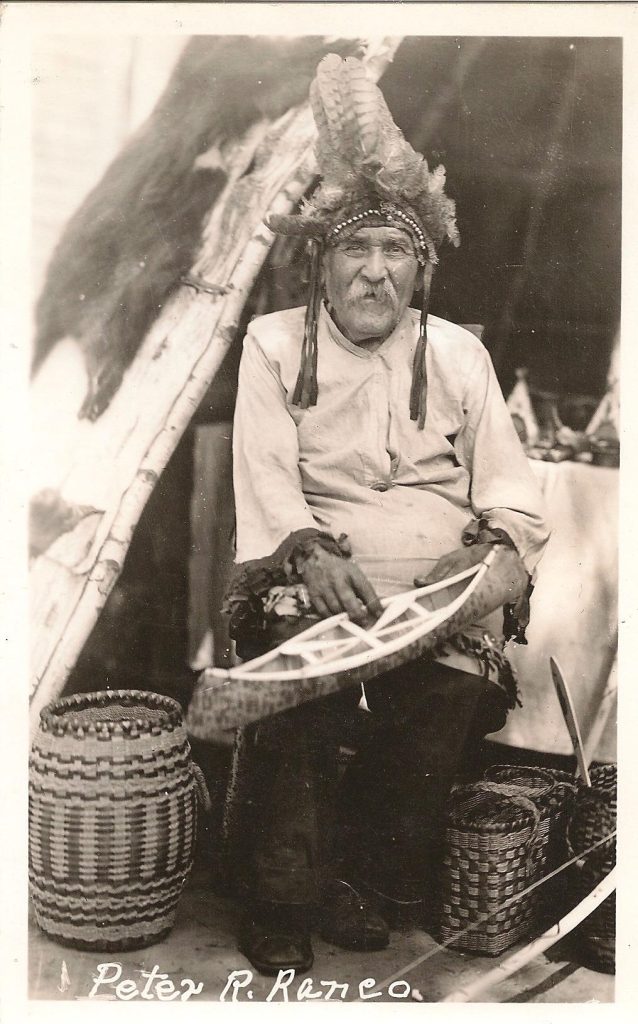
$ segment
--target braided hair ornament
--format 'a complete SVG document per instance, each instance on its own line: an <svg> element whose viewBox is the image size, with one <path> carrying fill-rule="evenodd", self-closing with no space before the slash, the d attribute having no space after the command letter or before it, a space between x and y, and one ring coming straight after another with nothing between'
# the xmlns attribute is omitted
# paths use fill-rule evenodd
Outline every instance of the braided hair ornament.
<svg viewBox="0 0 638 1024"><path fill-rule="evenodd" d="M277 233L300 236L311 240L310 294L306 314L300 369L292 403L306 409L317 402L317 323L321 299L321 260L325 248L345 239L364 226L395 226L407 232L412 240L418 260L423 269L423 293L419 337L414 359L409 414L422 430L426 419L427 387L426 357L428 305L433 268L438 262L437 249L446 239L457 247L459 243L454 202L444 194L445 170L440 165L431 172L424 157L414 151L394 122L379 87L368 79L364 65L356 58L329 54L321 60L310 89L310 100L318 134L315 151L322 181L298 215L270 216L268 226Z"/></svg>

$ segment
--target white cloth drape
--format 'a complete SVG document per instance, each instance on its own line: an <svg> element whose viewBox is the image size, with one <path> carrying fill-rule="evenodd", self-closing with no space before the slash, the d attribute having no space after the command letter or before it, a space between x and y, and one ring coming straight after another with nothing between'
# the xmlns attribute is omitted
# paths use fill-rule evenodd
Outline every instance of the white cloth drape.
<svg viewBox="0 0 638 1024"><path fill-rule="evenodd" d="M518 674L524 707L513 713L504 729L494 738L503 743L553 753L571 753L571 746L552 684L549 663L550 654L558 660L570 688L585 746L592 729L598 730L599 715L609 712L609 717L591 756L604 761L616 760L615 709L615 663L618 621L618 470L569 462L552 464L536 461L531 464L545 495L554 530L543 558L531 606L531 622L527 631L528 647L510 644L507 652Z"/></svg>

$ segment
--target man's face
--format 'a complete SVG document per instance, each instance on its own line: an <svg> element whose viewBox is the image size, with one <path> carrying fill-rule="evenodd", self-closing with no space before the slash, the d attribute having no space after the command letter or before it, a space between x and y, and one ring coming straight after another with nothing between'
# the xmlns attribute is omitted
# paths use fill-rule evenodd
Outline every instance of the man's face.
<svg viewBox="0 0 638 1024"><path fill-rule="evenodd" d="M363 227L349 238L328 249L324 258L324 275L326 295L335 320L342 333L352 342L382 341L390 335L400 320L411 299L419 266L410 235L398 228L385 227Z"/></svg>

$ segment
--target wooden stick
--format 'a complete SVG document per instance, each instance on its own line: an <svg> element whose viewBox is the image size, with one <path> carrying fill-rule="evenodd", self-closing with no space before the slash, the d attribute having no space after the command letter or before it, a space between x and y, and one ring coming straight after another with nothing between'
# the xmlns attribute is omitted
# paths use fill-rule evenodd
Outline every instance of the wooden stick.
<svg viewBox="0 0 638 1024"><path fill-rule="evenodd" d="M212 208L192 276L221 286L215 294L183 286L166 304L151 327L108 408L97 421L79 420L73 404L62 406L52 371L56 349L42 365L35 382L45 406L57 414L59 405L69 437L54 479L45 481L71 506L89 506L96 511L34 560L31 569L31 726L36 727L40 709L60 692L122 568L134 528L158 478L213 379L234 338L241 312L274 238L262 223L266 213L289 213L313 179L316 167L311 151L316 132L308 103L288 111L277 122L260 121L224 154L228 175L227 185ZM395 53L401 38L384 39L369 48L364 58L373 78L378 79ZM44 466L50 464L49 447L60 434L55 421L36 438Z"/></svg>
<svg viewBox="0 0 638 1024"><path fill-rule="evenodd" d="M580 731L568 685L558 663L554 658L550 656L550 667L552 678L564 720L568 730L577 761L578 769L586 785L592 787Z"/></svg>
<svg viewBox="0 0 638 1024"><path fill-rule="evenodd" d="M616 888L616 867L570 912L538 938L505 959L501 964L484 974L478 979L455 990L443 999L444 1003L473 1001L475 998L517 971L569 933L600 905Z"/></svg>

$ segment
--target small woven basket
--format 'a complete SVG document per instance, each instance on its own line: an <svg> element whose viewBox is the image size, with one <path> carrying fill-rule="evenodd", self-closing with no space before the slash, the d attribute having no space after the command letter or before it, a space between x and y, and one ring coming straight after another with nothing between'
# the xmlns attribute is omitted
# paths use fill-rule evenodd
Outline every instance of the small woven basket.
<svg viewBox="0 0 638 1024"><path fill-rule="evenodd" d="M114 951L138 948L158 942L168 934L174 923L177 904L191 868L196 834L198 796L206 802L205 784L199 768L193 763L178 702L154 693L120 690L76 695L53 703L41 711L40 724L32 748L29 767L29 883L36 920L41 929L57 942L83 949Z"/></svg>
<svg viewBox="0 0 638 1024"><path fill-rule="evenodd" d="M597 766L591 770L591 788L581 786L577 793L573 813L567 827L567 843L571 856L578 856L616 829L617 768L615 764ZM616 902L614 892L573 932L573 943L579 958L588 967L609 973L615 972L615 920ZM613 837L577 862L570 872L568 883L569 897L573 906L585 898L612 869L616 861L616 839Z"/></svg>
<svg viewBox="0 0 638 1024"><path fill-rule="evenodd" d="M444 855L441 877L439 925L440 939L455 949L493 956L498 955L535 929L541 916L537 889L515 898L541 878L546 869L555 808L553 794L557 785L550 774L534 770L534 779L529 774L523 784L515 782L515 774L522 770L507 767L491 772L499 781L491 779L458 788L452 794L448 808Z"/></svg>

